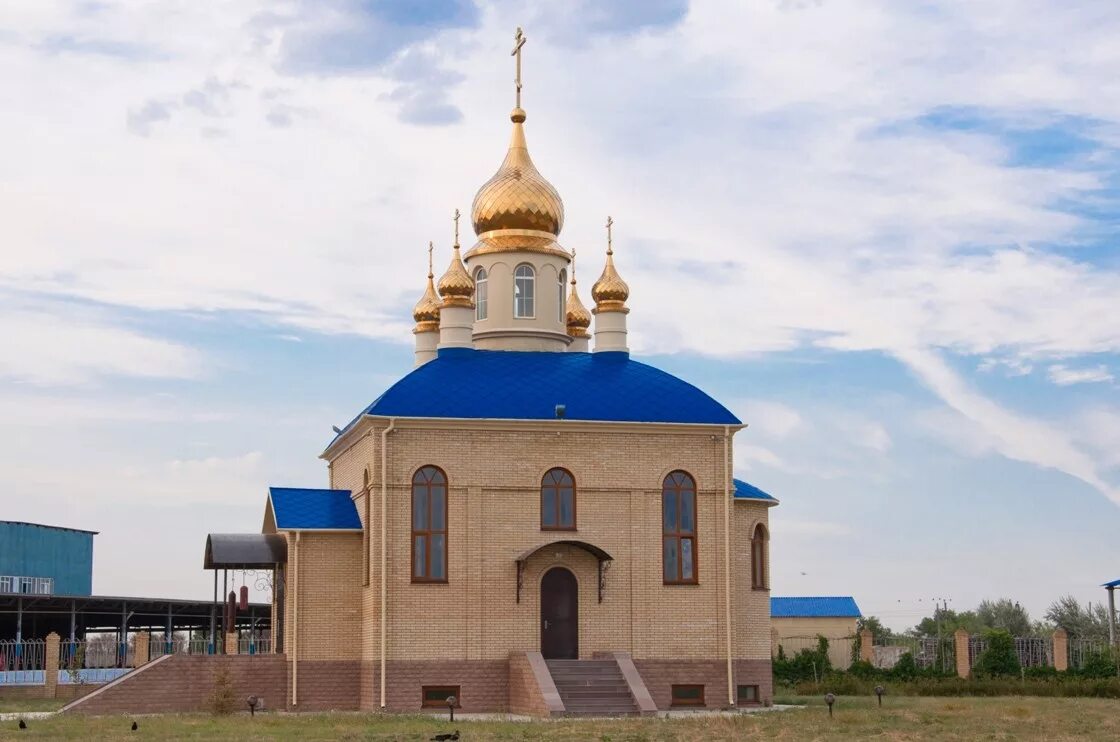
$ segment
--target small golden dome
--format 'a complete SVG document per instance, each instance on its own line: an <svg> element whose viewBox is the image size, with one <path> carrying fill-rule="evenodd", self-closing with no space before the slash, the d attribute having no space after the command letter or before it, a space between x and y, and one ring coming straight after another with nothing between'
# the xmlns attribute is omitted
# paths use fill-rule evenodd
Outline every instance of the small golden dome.
<svg viewBox="0 0 1120 742"><path fill-rule="evenodd" d="M572 249L572 277L570 281L571 288L566 305L566 318L567 334L571 337L588 337L587 328L591 325L592 315L584 306L577 293L577 284L575 266L575 250Z"/></svg>
<svg viewBox="0 0 1120 742"><path fill-rule="evenodd" d="M592 296L596 304L595 312L606 311L617 311L628 312L625 303L629 295L629 287L621 278L615 268L613 261L612 232L613 220L608 216L607 226L608 234L607 257L603 272L592 288Z"/></svg>
<svg viewBox="0 0 1120 742"><path fill-rule="evenodd" d="M430 242L429 249L429 270L427 276L427 284L424 294L414 307L413 318L417 324L414 332L428 332L438 330L440 311L440 301L435 289L433 281L434 276L432 268L432 253L433 247Z"/></svg>
<svg viewBox="0 0 1120 742"><path fill-rule="evenodd" d="M497 230L529 230L557 236L562 229L564 217L563 203L557 191L536 169L528 153L523 126L526 116L525 111L518 107L511 114L513 132L508 152L497 172L478 191L472 204L472 222L476 234L480 235Z"/></svg>
<svg viewBox="0 0 1120 742"><path fill-rule="evenodd" d="M439 293L442 298L442 307L456 306L473 307L474 282L466 270L460 255L460 247L456 242L450 264L444 275L440 278L438 286Z"/></svg>

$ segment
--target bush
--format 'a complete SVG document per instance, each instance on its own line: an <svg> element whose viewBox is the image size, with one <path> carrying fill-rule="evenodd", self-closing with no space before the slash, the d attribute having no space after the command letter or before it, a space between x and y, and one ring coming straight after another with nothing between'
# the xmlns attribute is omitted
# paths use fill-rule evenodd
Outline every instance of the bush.
<svg viewBox="0 0 1120 742"><path fill-rule="evenodd" d="M1052 678L1027 680L1004 678L969 680L955 677L945 678L922 677L906 682L859 679L847 673L834 673L819 683L805 682L796 684L792 689L795 695L813 696L828 692L840 695L873 696L875 685L884 685L888 696L965 697L1027 696L1050 697L1081 697L1120 698L1120 679L1114 677L1107 679L1084 678L1068 673L1056 673Z"/></svg>
<svg viewBox="0 0 1120 742"><path fill-rule="evenodd" d="M233 712L236 706L236 699L229 668L223 664L218 669L215 675L214 686L208 700L209 710L215 715L227 715Z"/></svg>
<svg viewBox="0 0 1120 742"><path fill-rule="evenodd" d="M772 662L774 681L788 685L800 682L811 681L815 682L824 677L832 670L828 654L829 642L824 636L818 636L818 646L814 649L803 649L790 659L786 659L783 649L779 646L778 658Z"/></svg>
<svg viewBox="0 0 1120 742"><path fill-rule="evenodd" d="M1021 668L1012 635L1004 629L993 629L986 632L985 637L988 646L976 659L973 665L972 672L978 678L994 678L1011 676L1020 677Z"/></svg>
<svg viewBox="0 0 1120 742"><path fill-rule="evenodd" d="M1074 672L1085 678L1107 678L1118 677L1118 659L1111 650L1107 649L1089 654L1082 667Z"/></svg>
<svg viewBox="0 0 1120 742"><path fill-rule="evenodd" d="M888 676L895 679L904 680L910 680L916 677L919 673L919 669L914 659L913 655L909 652L905 652L901 656L893 668L888 672Z"/></svg>

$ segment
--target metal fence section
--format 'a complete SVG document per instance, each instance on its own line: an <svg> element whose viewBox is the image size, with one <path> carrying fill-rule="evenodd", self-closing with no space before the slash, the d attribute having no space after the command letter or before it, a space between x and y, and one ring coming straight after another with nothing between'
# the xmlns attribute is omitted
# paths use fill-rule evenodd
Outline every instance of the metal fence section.
<svg viewBox="0 0 1120 742"><path fill-rule="evenodd" d="M45 644L44 640L0 641L0 685L14 685L43 684L45 680L44 672Z"/></svg>
<svg viewBox="0 0 1120 742"><path fill-rule="evenodd" d="M1015 637L1015 648L1021 667L1025 668L1036 667L1053 666L1053 641L1051 637Z"/></svg>
<svg viewBox="0 0 1120 742"><path fill-rule="evenodd" d="M267 636L241 636L238 641L238 654L244 655L271 654L271 639Z"/></svg>
<svg viewBox="0 0 1120 742"><path fill-rule="evenodd" d="M903 654L911 654L918 669L936 669L943 672L953 672L955 668L955 645L952 636L934 637L889 636L877 638L874 643L873 664L881 669L892 669L901 659Z"/></svg>
<svg viewBox="0 0 1120 742"><path fill-rule="evenodd" d="M1069 656L1069 668L1083 669L1088 661L1093 657L1107 654L1109 650L1109 644L1104 640L1070 638L1068 646Z"/></svg>

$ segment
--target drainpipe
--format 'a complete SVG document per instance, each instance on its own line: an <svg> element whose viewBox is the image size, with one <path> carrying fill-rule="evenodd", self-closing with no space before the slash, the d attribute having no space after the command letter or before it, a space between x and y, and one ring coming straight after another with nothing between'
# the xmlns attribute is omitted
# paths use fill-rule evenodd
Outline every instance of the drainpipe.
<svg viewBox="0 0 1120 742"><path fill-rule="evenodd" d="M733 681L732 630L731 589L730 524L731 486L732 482L731 471L731 437L730 426L725 426L724 463L725 474L724 497L724 582L725 604L725 631L727 663L726 667L729 705L734 707L736 698Z"/></svg>
<svg viewBox="0 0 1120 742"><path fill-rule="evenodd" d="M298 690L298 627L299 575L298 549L301 535L301 531L295 531L295 541L293 545L291 576L292 600L291 634L292 662L292 698L291 702L293 706L297 706Z"/></svg>
<svg viewBox="0 0 1120 742"><path fill-rule="evenodd" d="M387 494L387 445L388 437L395 427L395 417L390 417L388 426L381 432L381 458L380 537L381 541L380 546L380 707L383 711L387 705L386 695L387 629L386 613L387 609Z"/></svg>
<svg viewBox="0 0 1120 742"><path fill-rule="evenodd" d="M1109 639L1110 647L1115 646L1116 642L1116 610L1115 605L1114 586L1107 587L1109 612Z"/></svg>

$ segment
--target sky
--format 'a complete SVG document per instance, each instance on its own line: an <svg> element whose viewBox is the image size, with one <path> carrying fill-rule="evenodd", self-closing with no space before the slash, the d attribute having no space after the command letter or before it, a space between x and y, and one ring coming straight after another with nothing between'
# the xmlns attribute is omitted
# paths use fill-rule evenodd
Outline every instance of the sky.
<svg viewBox="0 0 1120 742"><path fill-rule="evenodd" d="M585 293L601 263L606 215L613 215L617 267L631 287L630 342L633 355L697 383L750 425L735 438L735 473L782 500L771 513L774 595L847 595L897 629L914 624L941 598L960 611L985 598L1012 597L1038 618L1060 594L1101 601L1100 583L1120 576L1115 546L1120 502L1120 123L1120 10L1112 0L1085 0L1068 7L1045 0L818 0L571 2L344 0L203 3L16 0L0 7L0 439L0 517L95 529L95 593L206 598L210 588L201 560L206 533L258 530L267 486L326 486L321 452L333 433L412 366L411 307L422 293L428 240L449 260L452 210L464 209L504 156L513 99L512 33L525 28L523 107L533 160L566 200L562 244L581 252Z"/></svg>

